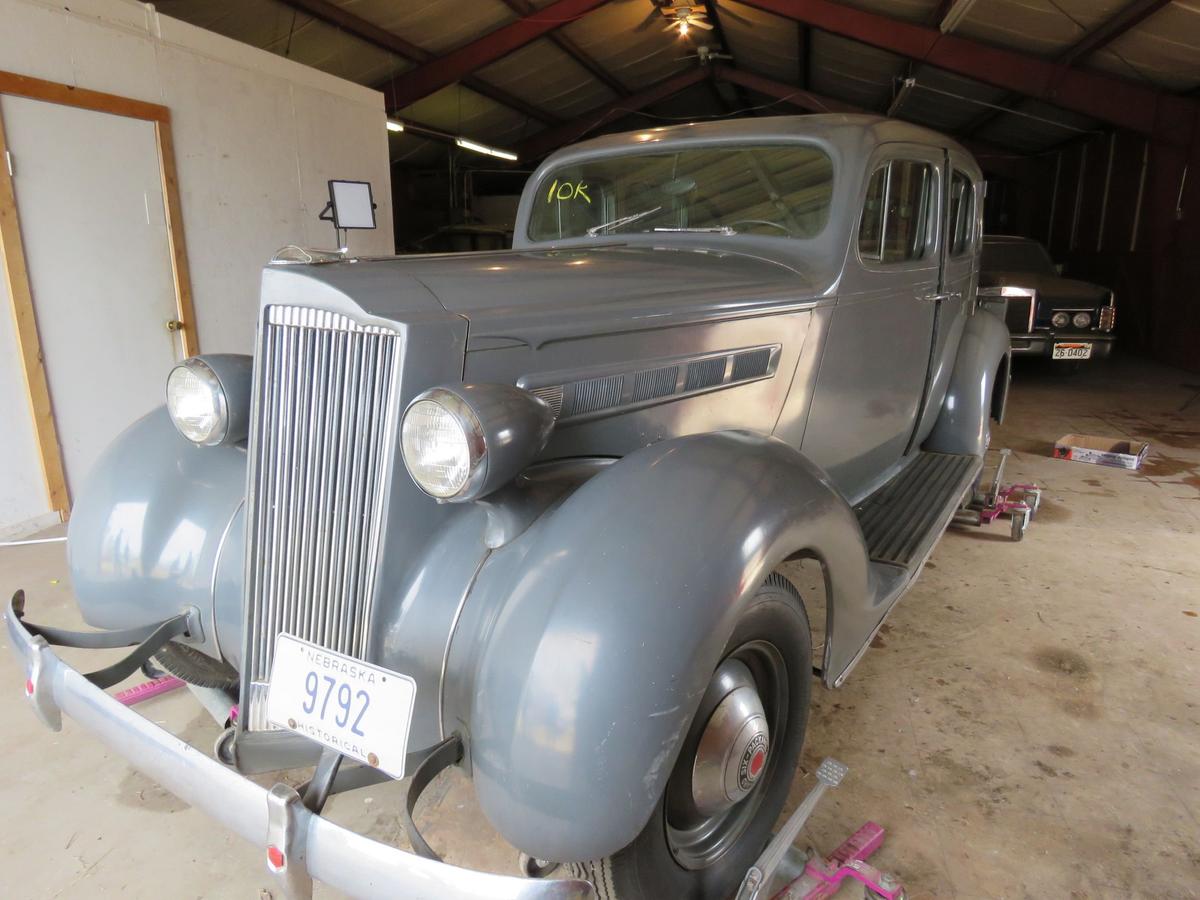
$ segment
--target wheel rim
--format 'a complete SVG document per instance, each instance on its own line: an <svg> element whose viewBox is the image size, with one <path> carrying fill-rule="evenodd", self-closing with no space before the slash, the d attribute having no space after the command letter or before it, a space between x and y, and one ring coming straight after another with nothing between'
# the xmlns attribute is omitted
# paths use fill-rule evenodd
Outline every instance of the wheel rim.
<svg viewBox="0 0 1200 900"><path fill-rule="evenodd" d="M755 817L768 785L777 769L787 729L788 689L786 665L778 648L766 641L752 641L738 647L722 660L707 688L667 787L664 823L668 848L679 866L694 871L712 866L735 845ZM752 721L759 710L766 723L760 730ZM757 760L758 772L752 772Z"/></svg>

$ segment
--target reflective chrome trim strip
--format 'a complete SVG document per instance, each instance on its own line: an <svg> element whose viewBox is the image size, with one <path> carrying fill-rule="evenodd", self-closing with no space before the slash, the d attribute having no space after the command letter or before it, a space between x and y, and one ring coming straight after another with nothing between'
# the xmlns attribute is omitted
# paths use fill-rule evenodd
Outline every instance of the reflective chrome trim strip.
<svg viewBox="0 0 1200 900"><path fill-rule="evenodd" d="M579 421L606 416L773 378L782 355L782 345L777 343L735 348L677 357L636 360L598 369L545 372L523 375L516 382L516 386L529 391L549 403L559 421Z"/></svg>
<svg viewBox="0 0 1200 900"><path fill-rule="evenodd" d="M213 571L210 583L210 621L212 625L213 640L219 655L223 659L227 659L221 647L219 630L217 626L216 607L216 590L219 565L226 542L238 513L247 503L244 497L234 510L221 534L214 558Z"/></svg>
<svg viewBox="0 0 1200 900"><path fill-rule="evenodd" d="M456 632L466 602L486 561L490 558L492 552L489 548L480 560L473 573L460 598L453 616L447 635L440 669L438 693L438 723L440 739L445 740L447 736L444 722L445 686L449 655L453 638Z"/></svg>
<svg viewBox="0 0 1200 900"><path fill-rule="evenodd" d="M158 726L98 688L56 656L43 639L28 632L8 604L4 617L9 642L33 686L32 702L42 721L58 731L63 713L88 730L139 770L188 804L196 807L231 831L265 851L268 841L268 796L270 792ZM296 812L294 847L302 847L308 874L348 895L369 900L403 897L407 900L488 900L502 896L511 900L588 900L596 895L590 883L576 880L530 879L479 872L427 859L378 842L304 810Z"/></svg>

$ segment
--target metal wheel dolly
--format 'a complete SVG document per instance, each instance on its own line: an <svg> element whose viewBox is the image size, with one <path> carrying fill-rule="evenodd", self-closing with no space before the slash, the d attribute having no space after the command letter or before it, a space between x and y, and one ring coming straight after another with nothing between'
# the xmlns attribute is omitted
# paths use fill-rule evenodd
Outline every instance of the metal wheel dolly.
<svg viewBox="0 0 1200 900"><path fill-rule="evenodd" d="M1006 485L1002 484L1004 468L1011 454L1010 449L1001 449L995 452L998 457L991 480L985 488L982 482L956 514L953 521L957 524L980 526L989 525L1002 515L1010 518L1011 538L1015 541L1021 541L1040 505L1042 491L1037 485L1020 483Z"/></svg>
<svg viewBox="0 0 1200 900"><path fill-rule="evenodd" d="M835 895L847 878L859 882L867 900L904 900L905 892L898 878L871 865L867 860L881 846L885 833L883 827L869 821L843 843L826 859L815 850L801 851L792 845L825 792L841 782L848 770L846 766L831 758L826 758L817 769L817 783L796 809L747 873L736 896L737 900L824 900Z"/></svg>

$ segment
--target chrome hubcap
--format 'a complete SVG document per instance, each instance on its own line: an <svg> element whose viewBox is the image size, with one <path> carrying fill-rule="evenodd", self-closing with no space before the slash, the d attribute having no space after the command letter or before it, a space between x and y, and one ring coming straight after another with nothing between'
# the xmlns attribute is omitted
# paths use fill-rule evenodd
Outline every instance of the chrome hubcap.
<svg viewBox="0 0 1200 900"><path fill-rule="evenodd" d="M768 642L755 639L735 649L718 666L702 699L666 790L664 824L668 846L676 862L685 869L698 870L713 865L735 846L762 804L764 784L773 777L775 763L770 741L787 733L788 697L786 667L778 650Z"/></svg>
<svg viewBox="0 0 1200 900"><path fill-rule="evenodd" d="M698 744L692 771L692 797L696 808L702 815L711 816L724 812L748 795L764 770L769 750L769 731L763 706L748 669L737 660L726 660L713 679L732 688L720 701L705 726Z"/></svg>

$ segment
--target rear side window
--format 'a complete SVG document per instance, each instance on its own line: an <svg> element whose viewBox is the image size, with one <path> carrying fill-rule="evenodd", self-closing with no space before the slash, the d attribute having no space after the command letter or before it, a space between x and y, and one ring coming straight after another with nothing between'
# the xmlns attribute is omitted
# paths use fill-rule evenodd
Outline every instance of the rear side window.
<svg viewBox="0 0 1200 900"><path fill-rule="evenodd" d="M927 163L911 160L894 160L874 171L869 184L859 234L859 251L862 258L887 264L923 259L927 251L934 187L932 166Z"/></svg>
<svg viewBox="0 0 1200 900"><path fill-rule="evenodd" d="M967 175L957 170L953 170L950 183L950 189L947 234L950 255L956 257L964 254L971 249L974 217L973 212L973 194L971 181Z"/></svg>

